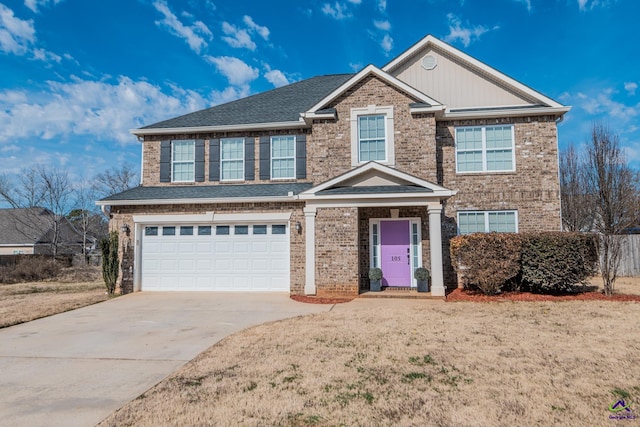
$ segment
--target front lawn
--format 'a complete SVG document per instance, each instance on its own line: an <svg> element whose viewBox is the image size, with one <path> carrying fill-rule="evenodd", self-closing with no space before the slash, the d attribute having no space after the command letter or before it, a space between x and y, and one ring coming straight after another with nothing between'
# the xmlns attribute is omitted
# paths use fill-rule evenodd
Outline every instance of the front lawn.
<svg viewBox="0 0 640 427"><path fill-rule="evenodd" d="M490 303L359 299L349 303L336 305L330 312L261 325L232 336L215 345L143 395L110 416L101 426L214 425L296 426L419 425L449 426L574 425L608 425L627 421L610 421L609 405L622 396L637 416L640 412L640 370L640 303L597 301L564 302Z"/></svg>

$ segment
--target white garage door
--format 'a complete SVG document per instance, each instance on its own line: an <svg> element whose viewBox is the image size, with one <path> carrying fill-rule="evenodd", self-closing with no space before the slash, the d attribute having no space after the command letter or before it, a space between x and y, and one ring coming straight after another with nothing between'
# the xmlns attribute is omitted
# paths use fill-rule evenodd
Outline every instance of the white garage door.
<svg viewBox="0 0 640 427"><path fill-rule="evenodd" d="M289 232L286 224L195 225L145 225L142 230L141 267L141 278L142 290L171 291L289 291Z"/></svg>

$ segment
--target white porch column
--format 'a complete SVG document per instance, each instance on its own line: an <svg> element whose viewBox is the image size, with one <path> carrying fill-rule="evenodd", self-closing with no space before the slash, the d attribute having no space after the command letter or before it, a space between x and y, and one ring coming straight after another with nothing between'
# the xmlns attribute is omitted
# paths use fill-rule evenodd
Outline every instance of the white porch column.
<svg viewBox="0 0 640 427"><path fill-rule="evenodd" d="M315 274L315 219L317 211L317 207L304 207L305 221L305 285L304 289L305 295L316 295Z"/></svg>
<svg viewBox="0 0 640 427"><path fill-rule="evenodd" d="M429 223L429 235L430 245L431 267L431 294L435 296L445 296L445 291L443 273L442 242L441 220L442 206L441 204L434 205L430 204L428 205Z"/></svg>

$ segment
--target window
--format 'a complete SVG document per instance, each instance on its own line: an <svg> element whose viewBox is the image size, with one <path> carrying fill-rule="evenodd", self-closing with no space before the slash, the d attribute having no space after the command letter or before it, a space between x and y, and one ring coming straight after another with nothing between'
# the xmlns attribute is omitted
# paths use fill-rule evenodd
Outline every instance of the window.
<svg viewBox="0 0 640 427"><path fill-rule="evenodd" d="M379 245L378 224L374 223L372 226L372 268L376 268L380 266L379 259L380 248Z"/></svg>
<svg viewBox="0 0 640 427"><path fill-rule="evenodd" d="M20 255L24 254L24 251L22 250L13 250L13 255Z"/></svg>
<svg viewBox="0 0 640 427"><path fill-rule="evenodd" d="M286 234L286 225L273 225L272 228L272 234L275 235L281 235Z"/></svg>
<svg viewBox="0 0 640 427"><path fill-rule="evenodd" d="M358 116L358 139L359 161L362 162L386 160L386 144L385 115L374 115L370 116Z"/></svg>
<svg viewBox="0 0 640 427"><path fill-rule="evenodd" d="M394 138L394 127L393 106L379 106L371 105L364 108L351 108L351 132L352 166L357 166L364 162L375 161L391 165L395 165Z"/></svg>
<svg viewBox="0 0 640 427"><path fill-rule="evenodd" d="M248 235L248 226L244 225L236 225L234 228L234 234L239 235Z"/></svg>
<svg viewBox="0 0 640 427"><path fill-rule="evenodd" d="M198 226L198 235L211 235L211 226Z"/></svg>
<svg viewBox="0 0 640 427"><path fill-rule="evenodd" d="M229 138L221 140L221 181L236 180L244 180L244 138Z"/></svg>
<svg viewBox="0 0 640 427"><path fill-rule="evenodd" d="M458 173L475 172L515 171L514 130L512 125L505 126L466 127L456 128L456 167Z"/></svg>
<svg viewBox="0 0 640 427"><path fill-rule="evenodd" d="M193 235L193 226L181 226L180 229L180 235L183 236L189 236Z"/></svg>
<svg viewBox="0 0 640 427"><path fill-rule="evenodd" d="M172 141L172 182L193 182L195 179L195 140L185 140L183 141Z"/></svg>
<svg viewBox="0 0 640 427"><path fill-rule="evenodd" d="M295 136L275 136L271 138L271 179L290 179L295 178Z"/></svg>
<svg viewBox="0 0 640 427"><path fill-rule="evenodd" d="M267 226L265 225L254 225L253 228L253 234L256 235L263 235L267 234Z"/></svg>
<svg viewBox="0 0 640 427"><path fill-rule="evenodd" d="M148 226L146 227L145 228L145 236L157 236L158 234L158 227L152 226Z"/></svg>
<svg viewBox="0 0 640 427"><path fill-rule="evenodd" d="M165 236L174 236L176 227L172 226L169 227L165 226L166 227L162 227L162 235Z"/></svg>
<svg viewBox="0 0 640 427"><path fill-rule="evenodd" d="M478 211L474 212L458 212L458 228L459 234L467 234L477 232L517 232L517 211Z"/></svg>
<svg viewBox="0 0 640 427"><path fill-rule="evenodd" d="M229 235L229 226L216 226L216 235Z"/></svg>

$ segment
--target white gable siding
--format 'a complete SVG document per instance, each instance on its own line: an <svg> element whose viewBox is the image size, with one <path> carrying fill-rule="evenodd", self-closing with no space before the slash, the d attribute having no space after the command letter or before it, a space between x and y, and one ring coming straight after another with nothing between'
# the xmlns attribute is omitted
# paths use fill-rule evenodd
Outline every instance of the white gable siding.
<svg viewBox="0 0 640 427"><path fill-rule="evenodd" d="M419 51L410 59L391 72L393 76L424 93L450 108L457 108L524 105L531 105L533 101L525 97L498 85L498 84L458 62L453 61L450 57L430 47ZM423 58L428 54L436 57L437 65L433 70L425 70L421 64Z"/></svg>

